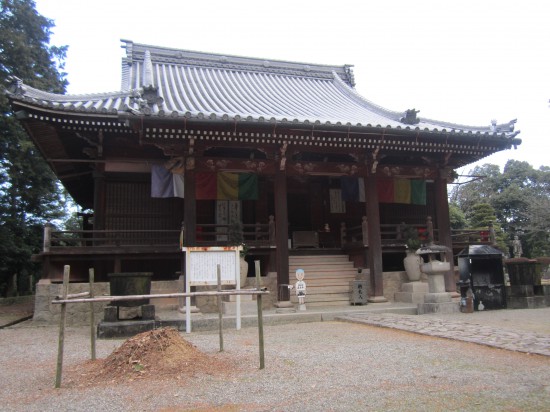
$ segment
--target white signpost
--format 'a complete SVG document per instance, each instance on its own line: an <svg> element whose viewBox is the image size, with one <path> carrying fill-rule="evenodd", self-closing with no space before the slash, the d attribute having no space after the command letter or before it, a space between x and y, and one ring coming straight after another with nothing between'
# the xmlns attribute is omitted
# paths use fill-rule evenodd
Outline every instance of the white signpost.
<svg viewBox="0 0 550 412"><path fill-rule="evenodd" d="M186 254L186 293L190 293L191 286L200 286L217 285L217 267L220 266L221 280L221 285L236 285L236 289L240 291L240 263L239 254L242 247L236 246L229 247L183 247L182 249ZM191 333L191 298L186 296L186 332ZM241 299L240 295L236 295L236 328L241 329Z"/></svg>

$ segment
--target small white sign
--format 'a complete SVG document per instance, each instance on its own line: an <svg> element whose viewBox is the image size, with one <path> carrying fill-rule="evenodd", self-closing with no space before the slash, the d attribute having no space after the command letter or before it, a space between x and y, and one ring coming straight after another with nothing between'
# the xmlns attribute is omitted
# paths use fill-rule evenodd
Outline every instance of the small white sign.
<svg viewBox="0 0 550 412"><path fill-rule="evenodd" d="M237 278L240 265L239 258L239 247L210 247L206 248L200 247L189 247L184 249L186 250L186 263L189 286L217 285L217 267L220 266L221 282L222 285L235 285Z"/></svg>
<svg viewBox="0 0 550 412"><path fill-rule="evenodd" d="M186 292L190 294L191 286L217 285L217 269L219 264L220 270L221 284L228 285L236 285L236 289L240 291L240 246L233 246L231 247L183 247L182 249L186 254ZM191 299L188 295L186 298L186 332L191 333ZM236 310L236 329L241 329L241 302L240 295L237 295L236 300L237 305Z"/></svg>

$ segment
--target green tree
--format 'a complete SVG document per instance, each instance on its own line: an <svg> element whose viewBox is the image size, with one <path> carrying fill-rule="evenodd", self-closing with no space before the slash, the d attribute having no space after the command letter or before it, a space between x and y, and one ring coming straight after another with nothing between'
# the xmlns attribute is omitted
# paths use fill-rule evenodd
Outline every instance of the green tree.
<svg viewBox="0 0 550 412"><path fill-rule="evenodd" d="M476 229L485 229L492 225L495 232L496 245L501 251L508 252L508 236L501 228L496 216L495 210L489 203L479 203L474 205L468 214L468 219L470 227Z"/></svg>
<svg viewBox="0 0 550 412"><path fill-rule="evenodd" d="M531 257L536 257L550 254L550 167L545 167L535 170L528 162L513 160L508 160L501 174L499 166L487 164L473 169L470 174L481 177L471 182L456 187L451 191L450 198L471 220L475 207L484 204L488 204L493 208L496 219L495 229L499 226L506 235L505 239L518 235L523 245L524 256ZM476 226L480 222L470 221L469 226Z"/></svg>
<svg viewBox="0 0 550 412"><path fill-rule="evenodd" d="M0 150L0 294L6 295L11 279L15 276L18 281L12 293L28 290L29 277L37 273L37 266L31 262L31 255L40 250L42 239L42 227L46 222L62 217L65 212L64 198L61 187L51 170L42 158L18 122L12 115L6 94L2 92L0 96ZM40 15L36 10L34 1L26 0L0 0L0 84L5 85L15 77L21 79L25 84L48 91L64 93L67 83L63 67L67 47L57 47L49 45L53 21Z"/></svg>
<svg viewBox="0 0 550 412"><path fill-rule="evenodd" d="M450 224L452 229L462 229L466 228L467 224L467 220L465 214L457 204L451 203L449 205Z"/></svg>
<svg viewBox="0 0 550 412"><path fill-rule="evenodd" d="M486 228L492 223L496 221L496 217L494 208L488 203L477 203L469 210L467 216L469 223L472 228Z"/></svg>
<svg viewBox="0 0 550 412"><path fill-rule="evenodd" d="M500 190L502 176L498 165L486 164L482 166L477 166L468 173L472 176L470 182L455 186L450 195L450 199L451 203L458 205L464 213L471 209L475 204L482 203L491 203L492 196Z"/></svg>

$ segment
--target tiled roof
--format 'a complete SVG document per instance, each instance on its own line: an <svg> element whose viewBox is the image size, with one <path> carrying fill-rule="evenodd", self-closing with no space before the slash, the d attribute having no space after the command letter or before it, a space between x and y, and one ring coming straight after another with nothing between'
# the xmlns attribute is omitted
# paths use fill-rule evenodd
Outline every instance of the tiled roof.
<svg viewBox="0 0 550 412"><path fill-rule="evenodd" d="M120 112L156 117L177 117L254 122L266 121L279 123L336 125L421 130L440 132L495 135L507 137L515 136L514 127L515 120L506 124L481 127L469 126L418 118L414 109L407 113L387 110L372 103L361 96L354 89L353 73L350 66L329 66L288 62L196 52L137 44L130 41L123 41L128 55L123 59L122 80L122 92L81 95L57 95L37 90L18 82L11 87L12 99L19 100L61 111L72 112L102 113L115 115Z"/></svg>

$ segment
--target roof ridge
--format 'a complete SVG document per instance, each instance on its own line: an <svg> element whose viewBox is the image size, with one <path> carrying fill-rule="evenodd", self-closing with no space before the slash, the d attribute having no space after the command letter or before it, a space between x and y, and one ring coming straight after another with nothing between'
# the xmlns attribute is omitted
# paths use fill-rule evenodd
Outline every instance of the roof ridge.
<svg viewBox="0 0 550 412"><path fill-rule="evenodd" d="M167 63L171 64L199 66L222 69L267 72L279 74L287 74L310 77L332 78L332 72L336 72L349 84L353 84L353 75L351 71L352 65L331 65L299 62L283 60L251 57L189 50L136 43L129 40L120 40L126 43L127 60L130 65L134 61L143 61L146 51L150 51L152 62L157 63Z"/></svg>

